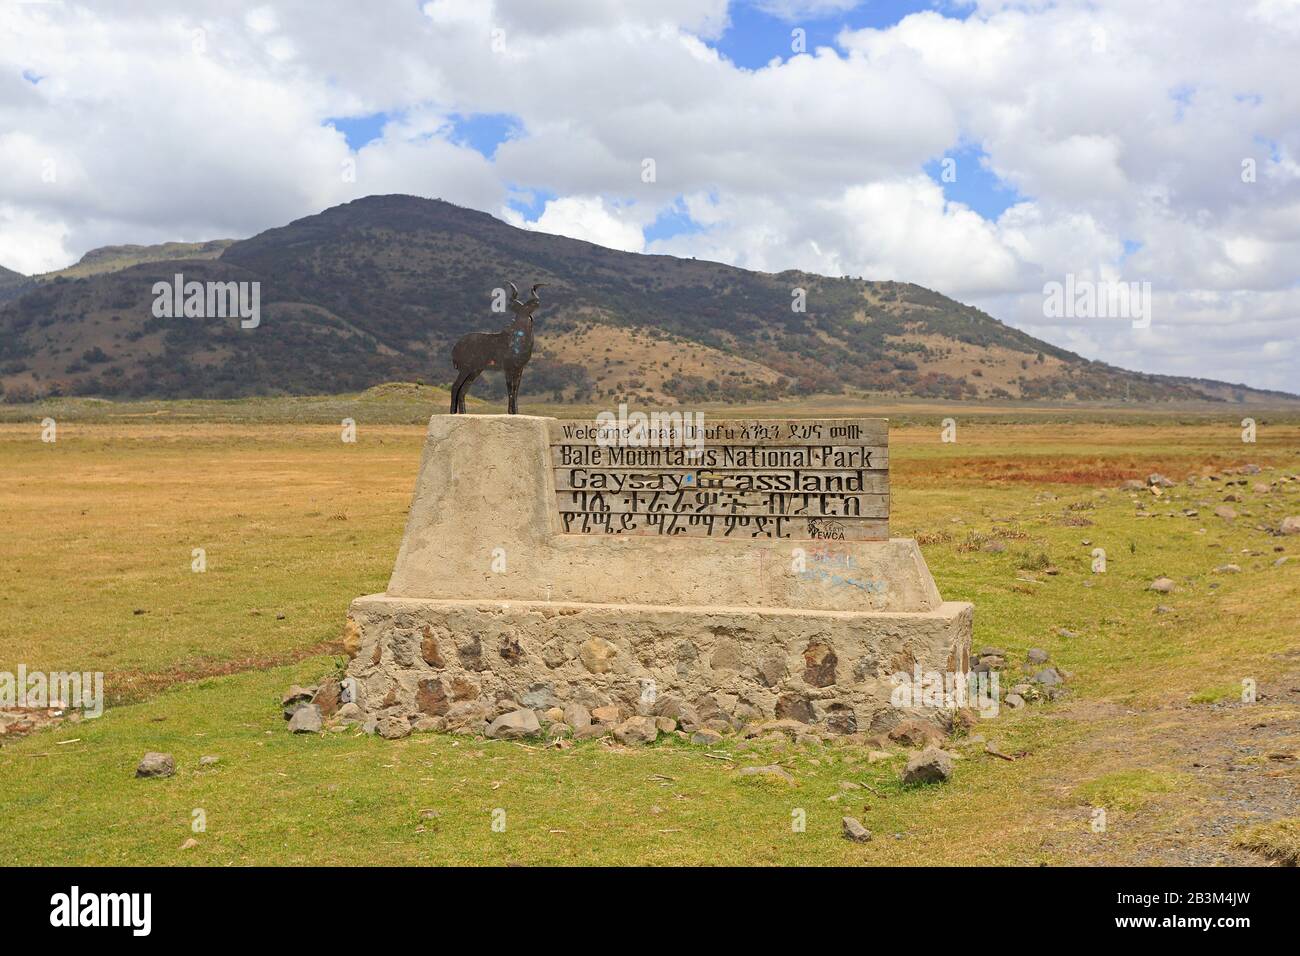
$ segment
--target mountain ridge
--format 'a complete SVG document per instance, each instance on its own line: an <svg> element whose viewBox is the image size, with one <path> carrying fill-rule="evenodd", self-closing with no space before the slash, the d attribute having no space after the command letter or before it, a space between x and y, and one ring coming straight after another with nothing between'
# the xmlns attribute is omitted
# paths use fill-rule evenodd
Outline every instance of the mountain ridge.
<svg viewBox="0 0 1300 956"><path fill-rule="evenodd" d="M1090 360L1014 329L980 311L914 284L827 277L804 272L760 273L709 261L625 252L512 226L486 213L420 197L389 195L354 200L241 240L93 250L78 265L95 271L40 277L0 308L0 382L8 401L63 394L117 397L211 397L357 390L392 380L450 382L449 345L464 332L502 327L507 319L489 310L494 290L508 281L547 283L537 325L537 352L524 378L524 393L562 399L656 402L735 401L829 393L979 400L1297 402L1298 396L1224 382L1132 372ZM239 329L238 320L158 319L151 312L153 282L169 282L178 271L189 281L260 281L262 321L256 330ZM484 377L474 392L491 398L502 391L500 376ZM805 291L806 312L790 308L795 288ZM168 248L189 255L168 259Z"/></svg>

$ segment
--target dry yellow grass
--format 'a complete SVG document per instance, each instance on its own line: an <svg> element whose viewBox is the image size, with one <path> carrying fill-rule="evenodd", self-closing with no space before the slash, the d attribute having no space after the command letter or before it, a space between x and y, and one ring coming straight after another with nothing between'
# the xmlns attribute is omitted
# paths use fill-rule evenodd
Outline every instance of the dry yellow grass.
<svg viewBox="0 0 1300 956"><path fill-rule="evenodd" d="M726 743L727 762L677 744L630 752L587 743L565 753L435 736L392 742L341 734L303 740L284 733L276 696L289 682L316 679L337 665L325 655L353 595L382 590L398 545L421 448L421 426L375 424L360 415L356 444L342 443L339 425L170 422L63 423L56 445L41 443L39 422L0 425L0 668L104 669L112 696L137 701L68 732L48 731L0 747L6 801L0 808L0 851L15 862L398 863L908 863L1238 862L1262 859L1230 841L1238 802L1257 816L1284 818L1295 802L1295 763L1268 755L1295 753L1297 641L1291 609L1300 601L1300 562L1272 563L1297 545L1255 529L1300 511L1300 481L1263 494L1244 486L1236 523L1212 517L1223 486L1175 489L1162 499L1116 491L1117 476L1159 469L1178 479L1211 465L1264 464L1273 480L1297 469L1300 429L1286 424L1261 430L1259 445L1243 446L1228 420L1205 424L997 424L961 417L956 445L941 443L937 423L894 428L894 533L917 534L945 597L976 602L976 643L1005 646L1016 670L1028 646L1043 646L1071 674L1069 699L985 720L973 729L1015 760L987 756L980 740L952 744L964 756L950 785L907 792L897 785L898 762L867 765L863 748L749 749ZM783 791L741 786L729 767L777 760L799 781ZM134 781L133 764L145 749L174 750L182 769L172 781ZM179 855L193 806L208 807L211 824L198 853ZM837 821L857 814L878 836L864 847L840 839ZM1088 801L1116 795L1106 834L1093 834ZM1157 573L1176 578L1180 590L1163 598L1145 589ZM1254 706L1238 703L1243 676L1255 680L1263 697ZM1106 575L1091 574L1088 555L1101 544L1111 558ZM488 815L502 806L514 822L506 835L492 833ZM978 545L991 536L1008 541L1006 553L989 555ZM438 827L423 826L417 811L432 805L442 813ZM872 788L832 802L841 780ZM1044 553L1060 574L1026 573ZM216 770L197 770L199 753L221 754ZM808 832L791 831L792 810L807 811ZM208 571L191 571L194 547L206 549ZM1213 567L1232 561L1242 573L1215 575ZM1122 799L1137 779L1142 800ZM1198 518L1164 516L1196 507Z"/></svg>

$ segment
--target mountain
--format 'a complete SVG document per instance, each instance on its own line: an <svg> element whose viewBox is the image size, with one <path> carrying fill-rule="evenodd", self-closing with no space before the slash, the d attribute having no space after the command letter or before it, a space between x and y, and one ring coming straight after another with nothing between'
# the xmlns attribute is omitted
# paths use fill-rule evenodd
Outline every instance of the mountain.
<svg viewBox="0 0 1300 956"><path fill-rule="evenodd" d="M19 296L32 282L30 277L4 267L0 265L0 303Z"/></svg>
<svg viewBox="0 0 1300 956"><path fill-rule="evenodd" d="M58 277L79 278L121 270L140 263L189 259L216 259L237 240L223 239L195 243L169 242L152 245L120 245L101 247L87 253L75 264L64 269L34 277L40 281L48 281Z"/></svg>
<svg viewBox="0 0 1300 956"><path fill-rule="evenodd" d="M216 258L236 240L227 239L196 243L169 242L153 245L121 245L101 247L87 253L75 264L60 270L31 276L26 276L0 266L0 303L16 298L37 285L60 278L79 278L121 270L143 262L164 261L188 258Z"/></svg>
<svg viewBox="0 0 1300 956"><path fill-rule="evenodd" d="M363 198L238 242L98 249L64 273L40 277L0 309L0 381L9 402L50 394L185 397L348 392L395 379L443 384L453 379L449 346L466 331L501 328L507 319L489 310L493 291L512 279L522 288L543 281L535 357L524 376L524 392L566 399L653 402L747 401L791 395L856 392L927 398L1083 401L1292 401L1300 398L1226 383L1130 372L1084 358L1009 327L980 311L913 284L824 277L803 272L757 273L717 263L622 252L575 240L512 227L486 214L436 200L394 195ZM241 329L239 320L155 317L153 287L179 273L191 282L260 282L260 325ZM486 376L474 389L479 397L502 394L501 376ZM805 292L806 312L791 309L795 289Z"/></svg>

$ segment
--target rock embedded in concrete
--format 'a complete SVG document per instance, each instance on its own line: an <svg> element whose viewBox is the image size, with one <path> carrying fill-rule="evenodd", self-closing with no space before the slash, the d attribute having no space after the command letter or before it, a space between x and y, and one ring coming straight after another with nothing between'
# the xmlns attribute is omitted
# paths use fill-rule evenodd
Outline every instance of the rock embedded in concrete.
<svg viewBox="0 0 1300 956"><path fill-rule="evenodd" d="M427 716L441 717L447 714L451 706L445 687L441 679L437 678L427 678L418 681L414 699L414 706L417 711Z"/></svg>
<svg viewBox="0 0 1300 956"><path fill-rule="evenodd" d="M836 683L836 672L838 660L833 648L828 643L816 642L809 645L805 650L803 656L805 663L804 680L809 686L821 688L830 686Z"/></svg>
<svg viewBox="0 0 1300 956"><path fill-rule="evenodd" d="M364 720L365 714L355 702L350 702L342 705L335 715L335 720L344 724L350 724L359 722Z"/></svg>
<svg viewBox="0 0 1300 956"><path fill-rule="evenodd" d="M909 719L898 724L888 732L888 739L894 742L914 747L924 747L941 742L946 739L946 734L937 726L931 722Z"/></svg>
<svg viewBox="0 0 1300 956"><path fill-rule="evenodd" d="M611 642L599 637L592 637L582 645L579 654L584 666L593 674L605 674L614 667L614 659L618 653L618 647Z"/></svg>
<svg viewBox="0 0 1300 956"><path fill-rule="evenodd" d="M544 682L531 684L525 693L521 695L519 702L525 707L538 711L546 711L554 707L558 707L560 702L556 696L554 685Z"/></svg>
<svg viewBox="0 0 1300 956"><path fill-rule="evenodd" d="M442 670L446 665L443 655L440 642L430 626L426 625L422 630L421 645L421 657L428 666L436 670Z"/></svg>
<svg viewBox="0 0 1300 956"><path fill-rule="evenodd" d="M342 688L339 680L335 678L327 678L321 682L313 697L312 701L320 710L323 717L327 718L335 714L341 705Z"/></svg>

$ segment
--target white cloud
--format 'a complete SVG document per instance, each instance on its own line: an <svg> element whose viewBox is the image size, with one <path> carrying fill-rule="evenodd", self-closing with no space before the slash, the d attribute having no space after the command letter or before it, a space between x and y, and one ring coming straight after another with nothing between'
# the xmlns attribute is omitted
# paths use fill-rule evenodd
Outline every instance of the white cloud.
<svg viewBox="0 0 1300 956"><path fill-rule="evenodd" d="M515 225L547 233L588 241L610 248L634 252L643 252L645 245L643 225L637 223L631 210L607 204L601 197L585 196L573 196L547 201L541 214L535 221L528 221L513 210L506 208L503 216Z"/></svg>
<svg viewBox="0 0 1300 956"><path fill-rule="evenodd" d="M93 6L69 0L61 5L0 5L0 263L30 271L60 267L98 243L243 236L363 195L393 191L438 196L496 213L517 189L552 196L535 222L514 222L619 248L692 255L773 271L790 268L914 281L987 308L998 317L1092 357L1151 370L1229 377L1300 390L1295 342L1300 339L1300 90L1293 81L1300 8L1294 0L1260 0L1246 5L1098 0L978 0L965 20L927 9L883 30L845 30L834 48L794 57L777 30L772 64L741 70L711 46L729 22L726 0L430 0L423 5L197 0L166 14L147 0ZM1158 310L1150 335L1113 325L1043 319L1041 285L1069 274L1152 282ZM993 220L951 201L921 171L925 163L969 146L1024 199ZM502 113L518 118L522 134L502 144L491 161L453 140L453 114ZM328 117L397 114L377 141L353 152ZM675 202L686 208L700 230L647 244L644 229ZM761 0L768 12L794 20L840 11L842 0ZM653 182L641 176L645 159L656 162ZM1242 181L1247 159L1255 164L1254 182ZM354 162L356 183L340 174Z"/></svg>

